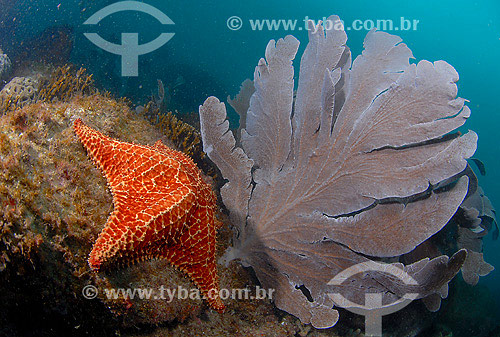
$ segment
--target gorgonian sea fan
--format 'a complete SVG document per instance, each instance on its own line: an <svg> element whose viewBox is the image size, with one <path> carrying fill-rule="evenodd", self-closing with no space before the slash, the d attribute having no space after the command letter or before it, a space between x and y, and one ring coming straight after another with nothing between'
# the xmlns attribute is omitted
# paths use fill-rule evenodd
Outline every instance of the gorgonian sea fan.
<svg viewBox="0 0 500 337"><path fill-rule="evenodd" d="M425 297L435 294L446 296L448 282L462 266L466 253L462 250L450 258L444 255L403 266L397 257L410 251L441 229L456 211L467 193L468 178L460 175L476 148L477 136L472 130L464 135L451 132L463 124L471 113L463 98L456 98L458 74L453 67L443 61L410 64L411 52L399 37L378 31L369 32L364 42L364 52L351 63L350 51L346 46L347 36L343 30L327 30L310 22L309 41L301 60L297 92L294 96L294 70L292 64L300 42L292 36L270 42L256 68L251 96L247 110L242 117L246 122L238 144L229 128L224 104L210 96L200 108L201 130L205 150L227 181L220 191L236 230L232 249L224 255L227 260L238 258L244 265L253 267L262 285L276 290L275 302L278 307L317 327L330 327L338 321L338 314L328 293L336 292L357 303L363 303L365 288L384 293L384 304L393 301L409 292ZM383 273L371 272L358 274L344 284L329 287L328 281L343 270L358 263L369 261L370 257L389 260L415 278L419 286L410 286ZM448 189L436 191L436 185L454 176L459 177ZM339 17L331 16L328 20L337 21Z"/></svg>

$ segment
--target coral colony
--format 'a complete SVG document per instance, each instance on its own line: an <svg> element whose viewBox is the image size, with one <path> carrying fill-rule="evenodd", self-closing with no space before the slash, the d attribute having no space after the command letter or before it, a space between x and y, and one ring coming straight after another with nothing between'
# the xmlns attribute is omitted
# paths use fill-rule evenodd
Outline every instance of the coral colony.
<svg viewBox="0 0 500 337"><path fill-rule="evenodd" d="M310 22L309 41L301 60L297 92L294 98L294 72L292 64L300 42L292 36L269 43L255 70L253 89L246 82L237 100L240 116L246 126L236 138L229 132L224 104L210 96L200 108L201 130L205 151L218 167L227 183L221 188L221 195L236 229L233 246L225 255L225 260L240 259L243 265L252 267L263 286L276 289L275 305L318 328L331 327L338 321L338 314L328 293L339 293L356 303L364 303L364 289L370 288L384 294L384 302L391 302L409 292L418 293L419 298L444 298L447 294L447 284L468 260L464 248L450 258L446 255L426 256L406 266L394 262L419 283L411 292L407 286L378 272L355 275L350 282L333 287L327 282L344 269L373 257L395 260L413 250L443 228L457 210L468 192L469 178L464 172L469 157L475 152L477 137L471 130L463 136L453 131L465 123L471 113L463 98L456 98L458 73L445 61L409 63L412 53L399 37L378 31L369 32L364 42L365 51L352 62L344 30L324 31L321 24L316 27ZM479 274L483 275L492 269L485 267ZM333 16L328 19L336 22L339 17Z"/></svg>

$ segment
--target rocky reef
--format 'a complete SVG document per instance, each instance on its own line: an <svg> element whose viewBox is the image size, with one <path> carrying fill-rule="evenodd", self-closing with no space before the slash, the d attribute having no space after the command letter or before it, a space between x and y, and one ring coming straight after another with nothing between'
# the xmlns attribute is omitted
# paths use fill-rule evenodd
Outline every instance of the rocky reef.
<svg viewBox="0 0 500 337"><path fill-rule="evenodd" d="M195 136L189 134L189 127L180 125L180 121L170 124L161 123L153 125L143 115L137 114L126 100L115 100L105 93L98 93L96 89L88 91L74 91L74 86L66 86L64 90L52 91L48 85L44 92L61 92L65 95L51 96L50 101L40 99L6 110L0 117L0 163L2 167L0 182L1 227L0 232L0 284L2 307L0 311L0 335L19 336L35 333L47 335L87 335L91 331L94 336L120 334L153 334L154 326L161 325L165 330L185 335L195 335L200 326L213 335L230 334L250 335L275 333L279 335L293 335L298 328L295 319L283 325L268 298L258 301L230 299L224 300L229 309L223 315L213 311L199 298L168 298L166 289L185 289L189 291L196 287L187 278L163 260L146 261L124 268L97 273L90 270L87 260L93 244L104 225L112 209L112 199L102 175L89 159L73 131L72 124L76 118L81 118L108 135L124 141L150 145L159 140L173 147L175 146L165 134L180 136L174 129L165 133L165 128L177 126L188 140ZM221 289L244 288L255 289L256 284L250 273L236 263L228 267L220 267ZM122 293L108 297L110 289L151 289L159 299L136 299ZM225 215L219 214L220 220L226 223L220 230L217 251L218 258L228 246L231 233ZM65 83L72 82L75 78L66 78ZM46 80L46 84L63 82ZM159 296L161 289L165 289L165 295ZM68 77L77 73L67 73Z"/></svg>
<svg viewBox="0 0 500 337"><path fill-rule="evenodd" d="M110 278L101 278L89 272L86 260L92 244L111 210L111 198L101 175L87 158L85 153L77 142L70 126L73 119L80 116L123 139L149 143L162 137L149 123L131 112L125 103L96 94L91 96L79 97L67 102L31 104L19 110L11 110L2 117L0 124L2 138L0 151L3 170L0 186L3 209L2 260L3 277L16 279L25 277L33 283L35 279L40 282L38 290L43 297L57 299L59 311L72 311L72 307L83 309L91 304L79 295L85 285L110 286ZM164 279L189 287L188 281L183 283L183 277L167 272ZM120 299L108 304L118 310ZM180 306L186 316L192 311ZM169 310L157 310L161 313L169 314ZM102 312L95 318L104 317ZM116 278L117 285L122 278ZM135 131L137 136L131 136ZM163 265L164 270L170 270ZM20 285L27 283L19 281Z"/></svg>

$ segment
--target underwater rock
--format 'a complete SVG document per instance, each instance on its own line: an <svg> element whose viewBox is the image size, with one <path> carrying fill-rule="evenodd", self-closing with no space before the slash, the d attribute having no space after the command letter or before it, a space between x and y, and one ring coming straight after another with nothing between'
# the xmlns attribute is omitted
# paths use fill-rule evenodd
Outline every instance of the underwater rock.
<svg viewBox="0 0 500 337"><path fill-rule="evenodd" d="M321 24L315 27L310 21L309 41L301 60L298 89L294 99L293 62L299 43L292 35L269 43L255 71L254 80L255 92L251 97L246 117L246 127L241 136L241 147L237 146L227 120L225 106L212 96L199 108L204 149L220 170L227 183L221 188L221 195L235 229L234 245L225 255L225 260L240 259L243 265L252 267L263 286L276 289L275 305L318 328L330 327L338 321L338 312L331 308L336 304L328 294L337 293L356 303L364 303L364 289L371 289L384 294L383 302L390 303L411 291L421 298L436 294L446 296L445 286L461 268L467 255L463 249L450 258L446 255L422 259L410 265L393 264L411 276L418 284L412 289L385 274L371 271L354 275L349 282L334 286L326 284L340 272L359 263L387 258L394 262L442 229L457 210L468 190L468 177L462 174L467 165L466 159L475 152L477 137L472 131L464 135L451 132L465 123L470 114L464 99L456 97L458 75L453 67L443 61L409 64L412 53L399 37L378 31L369 32L364 42L365 51L352 62L345 32L335 28L325 33ZM454 176L456 183L446 191L433 191L438 185ZM332 15L330 23L340 19Z"/></svg>
<svg viewBox="0 0 500 337"><path fill-rule="evenodd" d="M4 55L1 49L0 50L0 87L1 89L2 81L6 80L9 76L12 68L12 64L10 59L9 58L5 53Z"/></svg>
<svg viewBox="0 0 500 337"><path fill-rule="evenodd" d="M35 79L28 77L15 77L6 84L0 92L0 111L8 110L12 107L22 107L35 101L38 87L38 83Z"/></svg>
<svg viewBox="0 0 500 337"><path fill-rule="evenodd" d="M269 299L256 300L232 298L224 299L227 309L223 315L213 310L200 298L176 297L170 299L167 291L196 290L196 286L182 273L176 270L165 260L144 261L126 267L95 273L89 267L87 260L94 243L112 210L112 198L102 174L92 164L73 131L72 124L76 118L83 118L104 133L128 142L152 144L159 140L174 147L164 133L165 125L154 126L130 109L128 103L97 94L88 96L76 95L64 102L37 102L16 110L10 110L0 116L0 211L1 215L0 230L0 332L10 336L23 335L22 328L31 331L50 331L50 335L99 335L109 335L139 333L137 327L146 327L140 334L155 334L154 329L159 324L166 330L185 331L184 336L199 334L200 324L214 336L231 335L241 330L244 335L255 335L271 331L283 332L281 335L294 335L297 324L285 325L275 314L275 310ZM251 289L250 296L255 296L256 279L239 264L233 263L228 267L218 266L221 289ZM220 258L229 243L232 233L225 224L218 232L216 257ZM131 298L125 294L126 289L152 291L153 298ZM86 289L97 297L93 299L86 299L83 293ZM227 224L228 220L222 215L221 221Z"/></svg>
<svg viewBox="0 0 500 337"><path fill-rule="evenodd" d="M96 324L109 325L110 329L120 325L130 326L142 323L156 323L175 320L181 321L199 312L205 306L201 300L146 301L130 300L121 295L116 298L107 298L104 289L109 288L130 287L131 283L156 289L160 286L190 289L194 287L184 275L165 263L142 264L133 268L96 274L89 269L87 257L112 208L112 200L104 178L88 159L72 128L72 121L77 118L84 118L105 132L126 141L150 144L160 139L170 145L168 139L148 122L135 114L126 104L100 95L92 95L85 97L77 97L66 103L35 103L14 111L9 111L0 118L0 164L3 169L0 178L0 202L2 215L0 253L3 271L0 276L4 281L1 295L10 294L9 284L15 283L27 287L15 295L13 299L3 301L2 313L15 311L24 296L31 296L31 304L41 312L66 312L76 319L75 325ZM81 295L85 285L95 286L99 294L97 300L87 300ZM118 325L115 317L121 317L125 320ZM30 285L38 287L31 290Z"/></svg>

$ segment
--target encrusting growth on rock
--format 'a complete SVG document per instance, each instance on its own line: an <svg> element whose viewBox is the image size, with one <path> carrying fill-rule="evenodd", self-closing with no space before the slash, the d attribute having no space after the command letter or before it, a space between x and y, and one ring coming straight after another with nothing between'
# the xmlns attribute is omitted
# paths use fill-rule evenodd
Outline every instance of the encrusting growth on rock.
<svg viewBox="0 0 500 337"><path fill-rule="evenodd" d="M199 170L190 158L182 153L169 148L159 141L152 146L141 145L114 140L87 126L78 118L74 123L74 130L94 162L103 172L113 195L114 208L103 230L94 245L88 261L91 268L97 271L101 269L154 258L165 258L174 266L188 275L200 290L212 308L222 312L225 307L220 298L215 260L216 222L214 215L217 200L209 184L203 181Z"/></svg>

